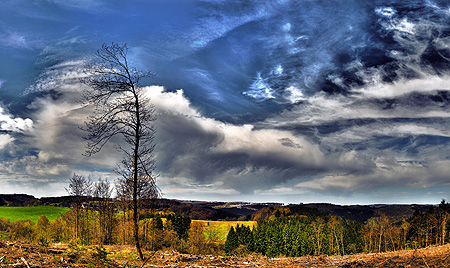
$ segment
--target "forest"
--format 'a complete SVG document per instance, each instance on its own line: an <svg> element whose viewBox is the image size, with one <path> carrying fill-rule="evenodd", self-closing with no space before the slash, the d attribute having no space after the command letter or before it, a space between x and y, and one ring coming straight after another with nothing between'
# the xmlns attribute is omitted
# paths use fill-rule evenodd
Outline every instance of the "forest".
<svg viewBox="0 0 450 268"><path fill-rule="evenodd" d="M447 230L450 218L450 205L443 200L438 206L432 207L424 213L417 211L408 219L404 219L400 222L395 222L395 220L383 214L376 215L368 220L363 224L332 215L316 209L304 208L294 214L287 208L279 208L272 210L272 214L267 219L258 221L255 228L240 226L230 228L224 247L225 254L232 255L246 253L260 253L268 257L285 256L294 257L308 255L342 255L358 253L376 253L401 250L422 248L434 245L443 245L449 242L450 236Z"/></svg>

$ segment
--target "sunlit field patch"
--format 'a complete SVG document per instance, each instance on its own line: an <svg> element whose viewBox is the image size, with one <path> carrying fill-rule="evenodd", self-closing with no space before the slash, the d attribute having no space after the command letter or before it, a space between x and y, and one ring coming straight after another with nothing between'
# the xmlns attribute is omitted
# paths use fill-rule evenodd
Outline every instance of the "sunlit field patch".
<svg viewBox="0 0 450 268"><path fill-rule="evenodd" d="M10 222L14 222L23 219L29 219L34 222L38 222L37 221L41 215L44 215L51 221L55 220L59 215L67 212L70 209L66 207L42 206L35 206L31 207L0 207L0 218L10 219Z"/></svg>
<svg viewBox="0 0 450 268"><path fill-rule="evenodd" d="M204 233L207 239L218 240L215 242L219 242L224 243L226 239L226 237L231 227L235 227L239 224L240 225L250 226L252 228L258 223L255 221L218 221L198 220L193 220L192 222L201 222L204 228ZM210 237L213 236L215 237Z"/></svg>

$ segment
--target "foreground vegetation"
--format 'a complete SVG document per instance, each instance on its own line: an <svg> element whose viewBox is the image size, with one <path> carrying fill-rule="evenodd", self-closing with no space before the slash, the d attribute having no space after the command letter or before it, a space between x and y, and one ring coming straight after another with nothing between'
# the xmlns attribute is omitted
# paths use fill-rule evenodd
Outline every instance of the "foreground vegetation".
<svg viewBox="0 0 450 268"><path fill-rule="evenodd" d="M267 258L258 254L239 257L231 256L227 257L223 256L201 255L184 254L173 251L160 251L156 252L144 251L145 261L140 261L134 248L130 246L106 245L102 247L94 246L84 246L74 247L73 245L55 244L46 248L24 243L0 242L0 267L129 267L252 267L336 267L357 267L361 268L376 267L420 267L427 268L450 267L450 245L429 247L425 249L411 250L405 250L385 253L357 254L342 256L328 256L324 255L316 256Z"/></svg>
<svg viewBox="0 0 450 268"><path fill-rule="evenodd" d="M132 211L120 210L113 201L92 201L91 205L85 204L84 208L79 206L71 209L51 206L45 207L0 207L0 211L9 212L0 214L0 236L2 240L13 241L27 241L36 245L46 247L53 243L61 243L76 246L117 245L129 245L133 243ZM152 251L166 249L174 249L181 253L210 254L223 254L222 247L229 229L240 224L248 226L252 226L257 222L249 221L232 222L228 221L193 221L187 216L171 212L153 212L148 209L142 209L139 216L140 239L143 249Z"/></svg>

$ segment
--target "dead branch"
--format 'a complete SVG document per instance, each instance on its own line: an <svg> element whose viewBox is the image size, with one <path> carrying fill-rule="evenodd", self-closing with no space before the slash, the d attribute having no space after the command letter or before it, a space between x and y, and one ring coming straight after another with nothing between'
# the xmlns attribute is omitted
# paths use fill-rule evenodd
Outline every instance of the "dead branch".
<svg viewBox="0 0 450 268"><path fill-rule="evenodd" d="M26 258L22 257L20 258L27 267L27 268L31 268L30 267L28 263L25 259Z"/></svg>

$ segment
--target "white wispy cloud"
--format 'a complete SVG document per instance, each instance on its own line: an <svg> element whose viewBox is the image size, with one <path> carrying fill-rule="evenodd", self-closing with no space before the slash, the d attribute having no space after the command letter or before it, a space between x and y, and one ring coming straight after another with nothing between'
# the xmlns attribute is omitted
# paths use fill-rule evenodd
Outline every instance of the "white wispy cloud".
<svg viewBox="0 0 450 268"><path fill-rule="evenodd" d="M202 11L202 5L199 5L199 12L209 12L205 14L200 14L201 18L199 19L197 24L192 31L187 34L186 38L191 41L191 46L195 48L202 48L208 45L212 41L225 35L234 29L246 23L263 18L266 16L270 15L270 10L273 5L279 5L280 3L273 2L269 3L263 3L259 1L250 1L242 7L237 6L233 7L220 2L214 3L212 10L209 7ZM241 12L236 13L235 10L242 8L253 11L249 13Z"/></svg>
<svg viewBox="0 0 450 268"><path fill-rule="evenodd" d="M20 132L31 131L33 127L33 122L31 119L27 118L24 119L15 117L8 113L6 111L4 108L0 107L0 130L7 131L16 132Z"/></svg>
<svg viewBox="0 0 450 268"><path fill-rule="evenodd" d="M74 60L72 61L66 61L62 63L53 66L49 68L39 75L39 78L23 93L25 94L42 91L48 91L53 90L60 91L77 92L81 89L76 89L76 87L79 87L79 80L86 76L82 68L85 62L84 60Z"/></svg>
<svg viewBox="0 0 450 268"><path fill-rule="evenodd" d="M403 78L396 81L392 83L382 83L377 78L376 82L366 86L358 88L353 88L352 91L359 94L357 97L362 98L388 98L397 97L406 94L416 92L420 92L429 93L433 91L440 90L450 90L449 80L450 82L450 76L446 75L431 75L423 73L421 78L409 79Z"/></svg>
<svg viewBox="0 0 450 268"><path fill-rule="evenodd" d="M3 46L15 49L24 49L29 50L42 48L43 44L42 40L34 33L32 33L10 29L6 31L0 33L0 42Z"/></svg>
<svg viewBox="0 0 450 268"><path fill-rule="evenodd" d="M11 135L7 134L0 134L0 150L2 150L4 148L10 143L14 141L14 139Z"/></svg>
<svg viewBox="0 0 450 268"><path fill-rule="evenodd" d="M12 32L8 34L2 36L2 41L1 41L4 45L17 48L29 48L28 42L27 41L25 35L17 33L18 32Z"/></svg>
<svg viewBox="0 0 450 268"><path fill-rule="evenodd" d="M61 6L68 8L73 8L80 9L93 12L95 11L97 12L103 10L98 7L100 7L104 5L104 1L100 0L48 0L46 1L52 2Z"/></svg>

